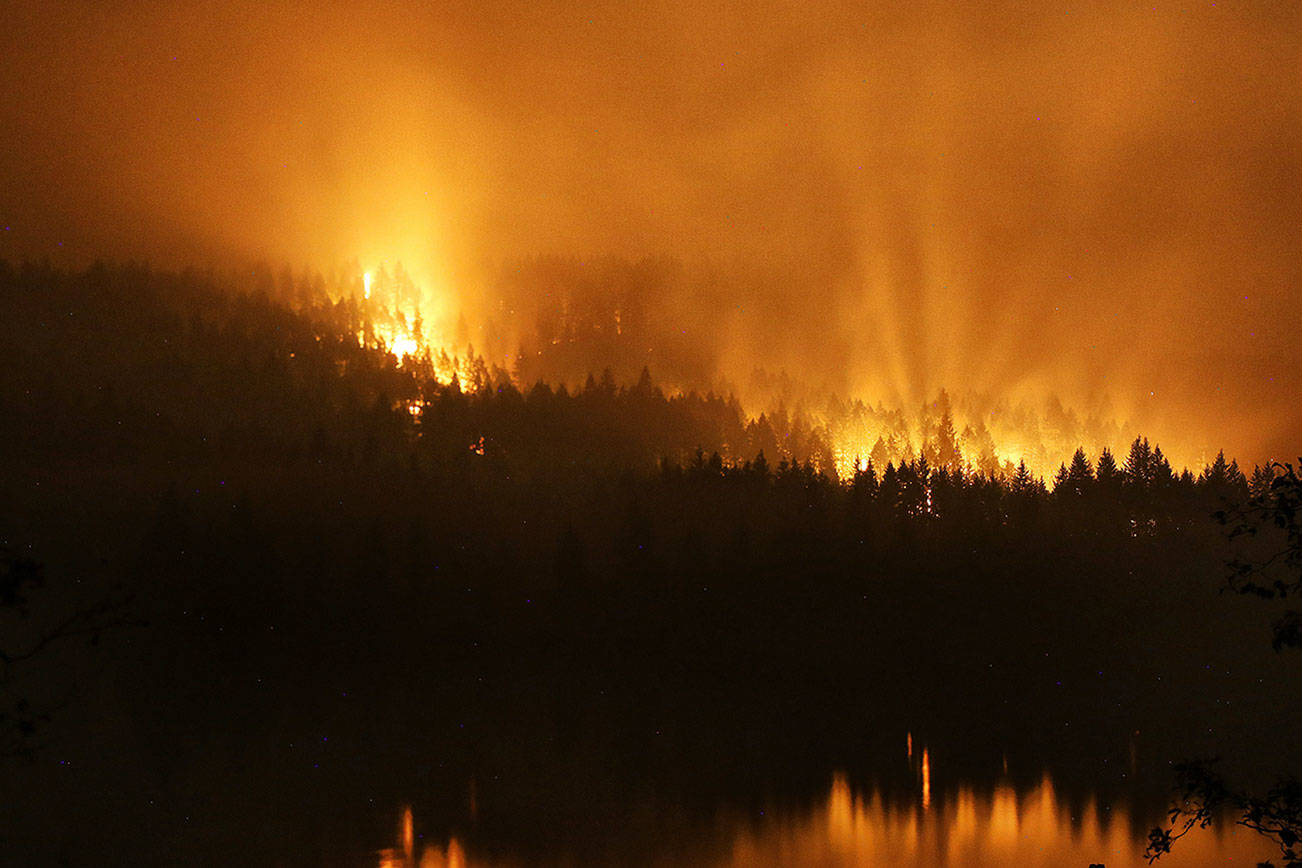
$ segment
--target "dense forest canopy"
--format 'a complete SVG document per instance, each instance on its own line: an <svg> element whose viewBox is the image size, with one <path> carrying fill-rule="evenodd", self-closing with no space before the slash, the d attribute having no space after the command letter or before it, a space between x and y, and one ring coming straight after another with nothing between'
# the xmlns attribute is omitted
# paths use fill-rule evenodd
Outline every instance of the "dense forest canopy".
<svg viewBox="0 0 1302 868"><path fill-rule="evenodd" d="M728 464L748 460L762 450L771 461L813 462L820 471L845 479L871 462L879 469L925 456L935 466L1009 476L1023 461L1036 476L1051 477L1083 447L1093 460L1106 448L1121 462L1138 434L1117 421L1105 404L1083 413L1056 400L1014 402L999 394L938 392L916 406L893 405L873 396L846 396L795 371L770 371L756 367L740 382L718 377L718 360L709 355L710 344L645 305L649 296L672 301L674 292L687 292L681 266L667 259L630 262L611 258L588 261L542 258L502 268L493 313L472 327L463 316L442 310L401 266L364 271L356 264L327 273L264 269L191 278L211 283L214 291L253 295L303 315L332 340L358 343L365 348L389 350L408 383L387 396L413 412L457 378L458 389L471 393L507 385L525 395L538 385L577 396L593 386L654 389L662 398L701 419L696 429L662 430L652 453L678 460L697 446L720 454ZM1186 443L1183 459L1197 471L1215 461L1216 449L1201 447L1194 453ZM683 409L703 401L716 409Z"/></svg>

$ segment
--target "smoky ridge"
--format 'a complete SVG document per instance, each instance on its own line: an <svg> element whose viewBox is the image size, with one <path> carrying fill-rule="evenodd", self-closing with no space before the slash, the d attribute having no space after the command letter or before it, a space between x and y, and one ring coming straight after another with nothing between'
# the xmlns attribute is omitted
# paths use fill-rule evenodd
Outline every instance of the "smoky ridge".
<svg viewBox="0 0 1302 868"><path fill-rule="evenodd" d="M759 354L736 349L751 339L728 315L729 279L717 265L661 256L634 260L615 255L581 256L538 255L496 262L491 277L470 285L449 304L398 261L366 268L356 259L321 270L253 262L236 268L159 272L181 280L199 280L216 292L262 298L332 327L363 348L390 352L397 369L414 377L417 395L404 405L413 416L420 412L422 390L454 387L469 394L510 388L525 395L538 386L577 394L594 390L651 391L668 402L685 399L719 402L736 417L735 432L724 438L713 432L707 440L726 462L739 465L763 453L770 462L808 466L844 481L872 465L878 470L923 459L944 470L1011 477L1022 463L1034 475L1047 480L1070 463L1077 448L1095 459L1104 450L1120 456L1146 431L1119 413L1106 395L1085 406L1073 406L1051 391L1026 396L940 384L930 391L914 387L905 398L885 384L853 388L844 374L794 366L769 367ZM1155 442L1176 470L1207 467L1216 455L1211 444ZM656 458L687 460L702 443L685 436ZM66 276L80 279L150 266L99 264ZM51 267L27 265L17 271Z"/></svg>

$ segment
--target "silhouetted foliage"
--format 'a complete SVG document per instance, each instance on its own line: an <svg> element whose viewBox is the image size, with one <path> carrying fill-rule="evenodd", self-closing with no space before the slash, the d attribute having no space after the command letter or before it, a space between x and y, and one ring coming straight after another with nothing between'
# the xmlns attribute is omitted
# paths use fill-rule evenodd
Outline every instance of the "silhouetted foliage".
<svg viewBox="0 0 1302 868"><path fill-rule="evenodd" d="M56 644L78 638L85 639L91 646L98 645L102 634L106 631L127 626L134 623L123 614L128 600L119 594L106 596L87 604L58 607L52 621L32 617L32 596L46 585L44 569L40 564L5 547L0 547L0 703L0 756L31 756L36 746L35 739L41 726L49 722L51 711L36 701L16 683L16 676L22 667L39 660Z"/></svg>
<svg viewBox="0 0 1302 868"><path fill-rule="evenodd" d="M1228 527L1229 539L1259 543L1251 552L1238 552L1228 564L1228 584L1231 591L1272 601L1292 600L1302 593L1302 528L1299 524L1299 510L1302 506L1302 481L1291 464L1275 464L1273 477L1268 484L1257 483L1248 501L1234 501L1214 514L1219 522ZM1302 852L1297 847L1302 838L1302 781L1295 777L1282 777L1262 796L1255 796L1243 788L1229 784L1207 761L1192 761L1178 768L1178 799L1169 812L1170 827L1151 830L1147 852L1151 862L1171 850L1173 842L1195 828L1202 828L1229 814L1237 824L1254 830L1279 845L1285 868L1302 867ZM1273 623L1273 650L1302 647L1302 612L1289 608ZM1219 453L1214 463L1203 472L1202 481L1214 493L1222 494L1242 480Z"/></svg>
<svg viewBox="0 0 1302 868"><path fill-rule="evenodd" d="M1252 830L1267 838L1279 847L1283 868L1302 868L1302 851L1298 846L1302 839L1302 781L1290 778L1279 782L1260 797L1251 796L1231 786L1214 769L1215 761L1195 761L1179 765L1176 770L1178 781L1176 803L1169 811L1170 827L1152 829L1146 851L1150 863L1170 852L1174 843L1195 828L1205 828L1227 816L1232 816L1236 824ZM1272 868L1273 862L1261 862L1257 868Z"/></svg>
<svg viewBox="0 0 1302 868"><path fill-rule="evenodd" d="M1268 485L1258 485L1252 497L1245 504L1216 512L1218 520L1228 526L1230 538L1271 536L1275 539L1265 541L1266 553L1236 556L1230 563L1229 586L1234 592L1267 600L1292 600L1302 595L1302 481L1293 465L1276 463L1273 467L1275 471ZM1302 611L1290 608L1273 623L1273 646L1277 651L1287 647L1302 647ZM1225 474L1209 476L1209 484L1221 486Z"/></svg>

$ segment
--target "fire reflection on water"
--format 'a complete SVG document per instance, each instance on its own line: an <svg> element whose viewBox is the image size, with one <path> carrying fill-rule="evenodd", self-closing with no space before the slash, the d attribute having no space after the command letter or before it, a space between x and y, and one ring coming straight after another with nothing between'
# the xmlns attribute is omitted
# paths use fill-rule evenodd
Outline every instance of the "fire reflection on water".
<svg viewBox="0 0 1302 868"><path fill-rule="evenodd" d="M1020 796L1010 784L999 784L988 795L964 786L931 802L930 809L919 811L915 805L887 804L877 792L864 796L853 792L845 776L835 777L824 809L802 819L735 837L729 859L714 864L738 866L780 865L839 866L949 866L979 868L1010 865L1041 866L1105 864L1111 867L1147 865L1143 855L1142 829L1136 828L1127 811L1105 809L1090 800L1073 815L1072 807L1059 801L1047 774L1036 788ZM1187 839L1162 861L1162 865L1200 866L1224 864L1252 864L1269 853L1261 840L1246 832L1219 834L1211 831Z"/></svg>
<svg viewBox="0 0 1302 868"><path fill-rule="evenodd" d="M824 803L810 811L784 813L769 812L761 823L738 821L705 835L695 857L689 848L675 847L672 856L647 852L640 861L652 865L689 865L716 868L847 866L915 866L919 868L996 868L1000 866L1081 866L1103 863L1111 868L1139 868L1148 864L1143 856L1144 832L1124 808L1101 806L1092 799L1074 807L1059 798L1047 773L1036 787L1020 795L1007 781L984 793L966 785L948 793L932 794L928 771L912 801L888 801L879 792L855 793L845 775L835 775ZM1160 868L1254 864L1271 856L1269 844L1247 831L1228 825L1189 836L1159 862ZM488 868L508 864L474 858L454 836L445 847L430 845L415 853L410 809L404 810L399 846L380 852L379 868Z"/></svg>
<svg viewBox="0 0 1302 868"><path fill-rule="evenodd" d="M410 807L406 807L403 812L399 833L399 846L382 850L379 855L379 868L467 868L472 864L482 864L468 862L465 852L459 840L455 837L451 837L446 847L431 844L423 845L418 861L416 855L413 815Z"/></svg>

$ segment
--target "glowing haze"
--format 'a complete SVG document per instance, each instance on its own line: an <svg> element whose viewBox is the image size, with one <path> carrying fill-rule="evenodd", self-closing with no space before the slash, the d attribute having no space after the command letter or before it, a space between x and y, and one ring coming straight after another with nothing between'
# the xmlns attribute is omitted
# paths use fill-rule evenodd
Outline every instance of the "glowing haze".
<svg viewBox="0 0 1302 868"><path fill-rule="evenodd" d="M1097 411L1159 440L1178 462L1196 462L1214 444L1250 461L1296 455L1301 439L1302 78L1296 74L1302 6L1296 3L568 3L80 2L17 0L1 33L0 257L79 263L102 257L181 265L261 260L311 267L404 265L422 287L430 322L464 312L473 330L504 303L496 282L503 263L534 255L672 257L684 264L680 280L639 300L649 317L685 335L717 378L742 384L757 365L845 395L913 407L943 388L1022 400L1057 396L1083 414Z"/></svg>

